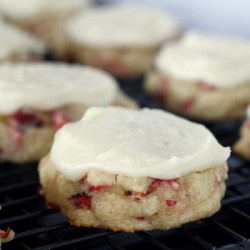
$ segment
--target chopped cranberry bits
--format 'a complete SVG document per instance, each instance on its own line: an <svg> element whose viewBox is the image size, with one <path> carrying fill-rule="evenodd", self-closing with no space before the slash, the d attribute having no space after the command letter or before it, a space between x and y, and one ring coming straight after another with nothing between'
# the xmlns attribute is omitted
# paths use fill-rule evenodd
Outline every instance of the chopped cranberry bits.
<svg viewBox="0 0 250 250"><path fill-rule="evenodd" d="M74 195L69 199L72 200L76 208L81 208L90 209L91 205L91 196L86 195L88 194L82 193L83 194L78 194Z"/></svg>
<svg viewBox="0 0 250 250"><path fill-rule="evenodd" d="M13 240L15 234L11 228L9 227L4 231L5 230L0 230L0 250L1 248L1 244L4 243L8 242L12 240Z"/></svg>
<svg viewBox="0 0 250 250"><path fill-rule="evenodd" d="M177 201L175 200L166 200L166 203L168 207L174 207L177 203Z"/></svg>
<svg viewBox="0 0 250 250"><path fill-rule="evenodd" d="M4 239L7 238L11 231L10 227L8 227L5 231L1 230L0 231L0 238Z"/></svg>
<svg viewBox="0 0 250 250"><path fill-rule="evenodd" d="M191 98L188 98L182 102L180 107L180 111L186 113L184 112L188 112L194 104L195 102L195 98L193 97L189 97Z"/></svg>
<svg viewBox="0 0 250 250"><path fill-rule="evenodd" d="M160 186L166 186L167 183L167 187L168 186L174 190L178 190L180 185L179 184L176 180L172 179L171 180L167 180L155 179L151 184L149 187L148 192L153 192L154 190Z"/></svg>
<svg viewBox="0 0 250 250"><path fill-rule="evenodd" d="M110 186L108 185L102 185L98 186L90 186L89 188L89 192L97 191L101 191L101 192L105 190Z"/></svg>
<svg viewBox="0 0 250 250"><path fill-rule="evenodd" d="M43 121L33 113L30 111L28 111L20 109L15 113L11 115L10 114L9 121L10 125L14 128L20 131L24 131L27 127L42 127L43 125Z"/></svg>
<svg viewBox="0 0 250 250"><path fill-rule="evenodd" d="M56 111L52 113L52 121L55 128L55 129L59 129L60 128L65 124L71 120L66 116L66 115L59 111Z"/></svg>

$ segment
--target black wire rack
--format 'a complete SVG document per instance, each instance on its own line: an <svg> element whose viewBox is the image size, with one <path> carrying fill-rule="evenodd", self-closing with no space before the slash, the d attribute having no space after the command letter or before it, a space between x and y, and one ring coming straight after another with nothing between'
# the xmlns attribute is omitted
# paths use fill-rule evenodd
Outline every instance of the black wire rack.
<svg viewBox="0 0 250 250"><path fill-rule="evenodd" d="M222 207L220 211L212 217L196 222L189 223L179 228L166 231L143 231L135 233L114 232L103 229L79 228L70 225L65 217L59 212L55 210L47 209L44 201L39 194L39 183L37 171L37 164L31 164L23 166L18 166L7 163L0 164L0 203L2 206L0 213L0 228L4 229L10 226L16 233L15 239L8 243L4 244L3 250L14 249L20 250L25 249L41 250L52 249L65 249L112 250L110 249L123 250L128 249L133 250L137 249L188 250L211 250L213 249L224 250L250 249L250 162L245 161L237 155L232 154L229 160L230 173L227 182L227 190L226 195L222 202ZM240 122L232 121L231 122L213 123L207 123L205 124L214 134L221 143L226 146L231 146L237 138ZM160 106L142 92L141 83L138 79L125 82L120 81L122 88L129 94L138 100L142 107L158 108Z"/></svg>

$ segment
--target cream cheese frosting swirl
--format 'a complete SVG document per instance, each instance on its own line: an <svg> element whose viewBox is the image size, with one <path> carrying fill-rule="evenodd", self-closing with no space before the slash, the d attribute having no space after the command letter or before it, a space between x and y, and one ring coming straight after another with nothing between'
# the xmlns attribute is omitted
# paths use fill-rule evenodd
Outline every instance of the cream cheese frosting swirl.
<svg viewBox="0 0 250 250"><path fill-rule="evenodd" d="M225 163L230 154L230 149L220 145L210 131L209 131L202 125L194 123L161 110L148 109L138 110L129 110L124 108L112 107L95 107L89 109L81 120L64 126L56 134L50 157L54 166L69 179L73 181L81 180L91 169L98 169L109 173L126 175L132 177L148 177L164 179L170 179L179 177L195 171L201 171L213 167L217 167Z"/></svg>

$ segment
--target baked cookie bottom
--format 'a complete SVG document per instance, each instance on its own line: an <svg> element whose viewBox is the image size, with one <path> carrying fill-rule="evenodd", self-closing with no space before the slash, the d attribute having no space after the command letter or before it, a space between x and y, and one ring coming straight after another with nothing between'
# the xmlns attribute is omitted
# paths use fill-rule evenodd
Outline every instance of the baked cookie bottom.
<svg viewBox="0 0 250 250"><path fill-rule="evenodd" d="M177 179L169 180L164 180L148 178L132 178L121 175L108 174L98 170L91 170L84 178L79 181L74 182L69 180L61 173L56 170L50 160L49 155L40 162L39 169L41 188L41 193L47 202L49 207L58 209L69 218L70 223L75 226L96 227L107 228L116 231L123 231L132 232L140 230L167 229L178 227L185 223L210 216L220 209L221 200L225 192L225 185L224 181L227 177L227 166L213 168L200 172L195 172Z"/></svg>
<svg viewBox="0 0 250 250"><path fill-rule="evenodd" d="M250 160L250 119L247 119L242 125L241 129L240 130L240 137L235 143L232 148L234 152L241 156L247 160Z"/></svg>
<svg viewBox="0 0 250 250"><path fill-rule="evenodd" d="M143 75L146 71L150 69L156 54L159 49L159 45L144 48L134 47L115 48L109 47L93 47L85 45L81 45L71 41L69 43L69 52L67 60L84 64L100 68L108 72L117 77L127 78L130 77L137 77Z"/></svg>
<svg viewBox="0 0 250 250"><path fill-rule="evenodd" d="M246 108L250 102L250 82L240 84L235 87L224 89L219 89L215 86L206 83L201 81L191 82L174 78L165 74L161 74L153 71L147 75L144 86L146 92L154 97L168 110L181 115L198 119L210 121L216 121L236 119L240 119L244 117Z"/></svg>

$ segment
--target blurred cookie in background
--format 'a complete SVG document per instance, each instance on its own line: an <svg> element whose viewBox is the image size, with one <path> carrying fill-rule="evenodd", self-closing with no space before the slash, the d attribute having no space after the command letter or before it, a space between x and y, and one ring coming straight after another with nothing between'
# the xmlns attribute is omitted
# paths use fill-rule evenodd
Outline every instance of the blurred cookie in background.
<svg viewBox="0 0 250 250"><path fill-rule="evenodd" d="M0 0L0 14L8 21L29 32L45 41L50 48L56 48L58 53L63 53L65 44L65 41L62 37L62 24L72 15L76 12L80 10L84 10L92 2L89 0L62 0L58 1L44 0Z"/></svg>
<svg viewBox="0 0 250 250"><path fill-rule="evenodd" d="M164 46L157 56L154 63L154 67L148 75L145 84L145 89L148 93L156 98L166 109L185 116L203 120L215 121L220 120L239 119L244 117L246 107L250 102L250 41L237 38L227 37L192 31L188 31L181 40L173 44Z"/></svg>
<svg viewBox="0 0 250 250"><path fill-rule="evenodd" d="M11 25L0 19L0 63L10 62L33 61L39 61L42 57L46 51L44 43L38 39L23 31Z"/></svg>
<svg viewBox="0 0 250 250"><path fill-rule="evenodd" d="M247 160L250 160L250 105L249 105L246 112L246 116L245 120L242 125L240 131L239 135L239 139L237 140L233 146L233 151L241 156Z"/></svg>
<svg viewBox="0 0 250 250"><path fill-rule="evenodd" d="M55 132L66 123L75 121L81 118L87 108L93 106L99 106L118 105L133 108L137 107L137 103L124 94L119 88L112 76L100 70L89 67L77 65L42 63L30 63L26 64L21 63L17 64L6 64L0 65L0 161L8 161L16 163L21 163L37 161L49 151L53 138Z"/></svg>
<svg viewBox="0 0 250 250"><path fill-rule="evenodd" d="M66 36L69 43L69 53L68 57L72 60L81 63L101 68L118 77L131 77L143 75L150 67L156 54L163 43L169 40L180 36L181 32L180 25L176 18L165 12L159 9L140 5L108 5L106 6L92 8L87 11L80 12L68 20L65 27Z"/></svg>

